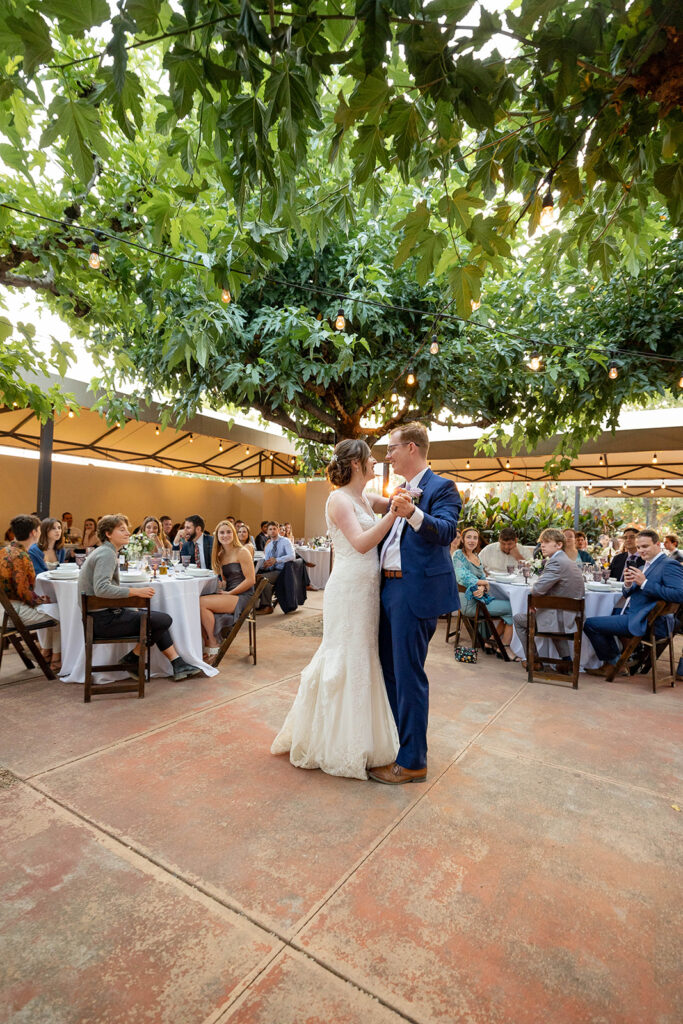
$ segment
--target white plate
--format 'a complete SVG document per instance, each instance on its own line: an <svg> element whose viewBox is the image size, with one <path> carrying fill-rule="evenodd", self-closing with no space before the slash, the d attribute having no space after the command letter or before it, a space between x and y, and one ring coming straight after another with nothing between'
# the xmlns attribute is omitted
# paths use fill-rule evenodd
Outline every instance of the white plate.
<svg viewBox="0 0 683 1024"><path fill-rule="evenodd" d="M75 568L74 570L52 570L48 571L48 576L52 579L60 580L77 579L79 574L79 569Z"/></svg>
<svg viewBox="0 0 683 1024"><path fill-rule="evenodd" d="M591 591L602 592L616 592L616 588L613 587L606 583L601 582L590 581L586 583L586 589Z"/></svg>
<svg viewBox="0 0 683 1024"><path fill-rule="evenodd" d="M190 576L202 578L207 578L215 575L213 571L209 569L195 568L189 567L184 571Z"/></svg>
<svg viewBox="0 0 683 1024"><path fill-rule="evenodd" d="M119 577L121 584L148 582L150 577L145 573L120 572Z"/></svg>
<svg viewBox="0 0 683 1024"><path fill-rule="evenodd" d="M491 579L493 579L499 582L507 582L515 578L513 574L503 573L497 572L493 572L489 574Z"/></svg>

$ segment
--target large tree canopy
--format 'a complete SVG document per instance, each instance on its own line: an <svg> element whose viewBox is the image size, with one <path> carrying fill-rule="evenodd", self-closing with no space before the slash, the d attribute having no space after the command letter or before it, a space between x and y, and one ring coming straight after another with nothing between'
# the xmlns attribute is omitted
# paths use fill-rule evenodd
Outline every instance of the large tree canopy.
<svg viewBox="0 0 683 1024"><path fill-rule="evenodd" d="M181 13L164 0L122 0L112 21L106 0L7 0L0 12L0 155L9 171L0 177L0 284L37 293L92 345L108 388L128 375L167 395L174 419L192 414L200 402L248 404L307 440L378 434L405 416L463 415L486 424L506 422L529 440L563 424L575 444L624 401L670 384L673 374L633 353L676 355L675 268L663 240L681 220L683 138L680 9L677 4L527 0L493 14L466 0L321 0L276 8L273 2L183 0ZM34 401L21 384L20 359L0 381L6 401ZM603 367L612 349L627 372L607 390ZM544 371L531 376L522 368L530 347L544 349ZM336 293L347 295L348 330L335 332ZM88 269L87 258L96 237L104 261L98 274ZM540 238L542 208L553 200L557 220ZM428 353L434 329L441 347L437 359ZM597 288L610 305L610 319L596 301ZM221 288L240 301L222 307ZM628 281L648 273L648 289ZM17 352L31 342L17 335ZM655 317L646 299L656 293Z"/></svg>

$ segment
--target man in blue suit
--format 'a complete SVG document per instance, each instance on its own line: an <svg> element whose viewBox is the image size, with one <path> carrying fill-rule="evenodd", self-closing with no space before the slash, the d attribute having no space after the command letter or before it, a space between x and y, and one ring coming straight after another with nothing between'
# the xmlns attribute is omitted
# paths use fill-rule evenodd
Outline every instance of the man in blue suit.
<svg viewBox="0 0 683 1024"><path fill-rule="evenodd" d="M379 649L388 697L397 726L400 744L395 763L368 770L369 776L376 781L388 784L423 782L427 775L427 736L429 685L424 666L430 641L440 615L459 608L458 591L449 548L456 533L461 500L453 481L437 476L429 469L427 461L429 443L426 428L420 423L409 423L391 432L386 459L398 474L405 476L406 484L392 497L392 506L399 517L390 531L380 552L381 594Z"/></svg>
<svg viewBox="0 0 683 1024"><path fill-rule="evenodd" d="M180 548L181 556L189 556L198 568L211 568L211 555L213 543L213 535L205 533L205 523L203 518L197 514L186 517L184 525L186 539Z"/></svg>
<svg viewBox="0 0 683 1024"><path fill-rule="evenodd" d="M588 670L592 674L600 674L611 680L614 676L614 667L619 659L621 650L616 637L628 638L644 636L647 630L647 619L654 606L660 601L672 603L683 603L683 565L668 557L661 549L658 534L653 530L647 529L639 532L636 538L637 553L644 561L642 568L630 566L625 569L623 593L627 600L623 607L615 609L611 616L590 617L585 621L584 631L594 648L596 655L604 663L600 669ZM662 637L667 636L672 626L665 616L655 621L655 636Z"/></svg>

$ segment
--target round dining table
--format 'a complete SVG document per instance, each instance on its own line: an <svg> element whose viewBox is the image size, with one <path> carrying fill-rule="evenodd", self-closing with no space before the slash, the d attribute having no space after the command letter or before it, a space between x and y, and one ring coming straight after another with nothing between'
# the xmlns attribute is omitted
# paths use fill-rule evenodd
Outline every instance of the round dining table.
<svg viewBox="0 0 683 1024"><path fill-rule="evenodd" d="M523 582L517 583L503 583L490 579L489 584L491 596L509 600L513 615L526 615L528 596L532 588ZM596 616L609 616L622 596L621 589L597 590L587 589L585 595L585 618ZM582 640L580 666L581 670L598 667L601 663L597 657L591 643L584 633ZM556 656L557 652L552 640L538 639L540 655ZM526 660L526 654L515 629L510 647L514 654L521 659Z"/></svg>
<svg viewBox="0 0 683 1024"><path fill-rule="evenodd" d="M155 593L151 600L151 609L165 612L172 617L171 636L178 654L188 663L201 668L206 676L216 675L218 670L203 661L199 598L203 594L215 593L217 586L217 576L194 577L180 573L170 574L132 586L153 585ZM51 600L40 608L60 621L62 666L58 673L63 682L83 683L85 674L85 645L80 596L77 574L73 579L54 579L48 571L37 576L35 591ZM105 663L118 661L130 648L130 644L113 643L105 645L97 644L95 661ZM151 675L156 676L170 676L169 660L154 645L151 657ZM125 673L117 672L95 673L93 678L95 685L124 677Z"/></svg>
<svg viewBox="0 0 683 1024"><path fill-rule="evenodd" d="M314 548L296 545L295 552L300 555L307 564L310 584L313 589L320 590L324 589L331 572L333 555L331 546L323 548Z"/></svg>

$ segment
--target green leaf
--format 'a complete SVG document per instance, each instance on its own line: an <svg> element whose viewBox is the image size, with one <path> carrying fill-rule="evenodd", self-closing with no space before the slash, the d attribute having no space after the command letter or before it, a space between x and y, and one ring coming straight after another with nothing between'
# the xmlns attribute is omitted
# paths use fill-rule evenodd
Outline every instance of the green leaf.
<svg viewBox="0 0 683 1024"><path fill-rule="evenodd" d="M122 92L125 84L125 76L128 59L128 53L126 47L126 34L135 32L135 24L125 15L119 14L112 19L112 38L106 48L106 53L113 56L113 81L117 91Z"/></svg>
<svg viewBox="0 0 683 1024"><path fill-rule="evenodd" d="M24 52L23 65L25 74L30 77L38 65L47 63L54 54L48 26L40 14L32 11L30 21L13 16L6 17L6 25L20 38Z"/></svg>
<svg viewBox="0 0 683 1024"><path fill-rule="evenodd" d="M355 17L362 21L361 38L361 50L366 71L370 72L385 60L387 53L387 43L392 39L392 32L390 20L390 4L384 0L357 0L355 12Z"/></svg>
<svg viewBox="0 0 683 1024"><path fill-rule="evenodd" d="M40 0L40 11L46 18L55 18L58 22L62 32L77 37L83 36L87 30L101 24L111 16L107 0L52 0Z"/></svg>
<svg viewBox="0 0 683 1024"><path fill-rule="evenodd" d="M192 110L195 91L205 92L200 54L180 44L175 44L172 50L167 52L163 62L164 66L169 72L171 83L171 98L174 109L179 119L183 118Z"/></svg>
<svg viewBox="0 0 683 1024"><path fill-rule="evenodd" d="M470 264L464 266L452 267L448 273L448 281L450 291L455 300L458 314L467 320L470 316L472 311L472 301L480 300L482 270L477 266Z"/></svg>
<svg viewBox="0 0 683 1024"><path fill-rule="evenodd" d="M161 10L161 0L126 0L125 7L126 12L132 20L136 23L138 31L145 34L150 35L157 33L160 27L159 19Z"/></svg>
<svg viewBox="0 0 683 1024"><path fill-rule="evenodd" d="M667 198L667 205L674 225L679 223L683 209L683 162L677 162L658 167L654 174L654 183L659 192Z"/></svg>
<svg viewBox="0 0 683 1024"><path fill-rule="evenodd" d="M237 32L241 35L246 38L249 43L269 52L271 48L271 42L267 32L263 24L258 16L254 11L248 0L242 0L239 20L237 24Z"/></svg>
<svg viewBox="0 0 683 1024"><path fill-rule="evenodd" d="M66 150L71 159L76 173L81 181L87 183L92 176L94 168L93 149L103 156L109 150L101 131L101 126L98 113L93 107L77 102L66 96L57 96L50 107L50 111L55 117L55 121L42 133L41 146L50 145L58 135L64 139Z"/></svg>
<svg viewBox="0 0 683 1024"><path fill-rule="evenodd" d="M351 155L355 162L354 169L354 180L359 183L366 181L373 172L378 161L386 169L390 167L389 157L384 145L384 138L379 128L374 125L362 125L359 130L357 139L351 150Z"/></svg>

